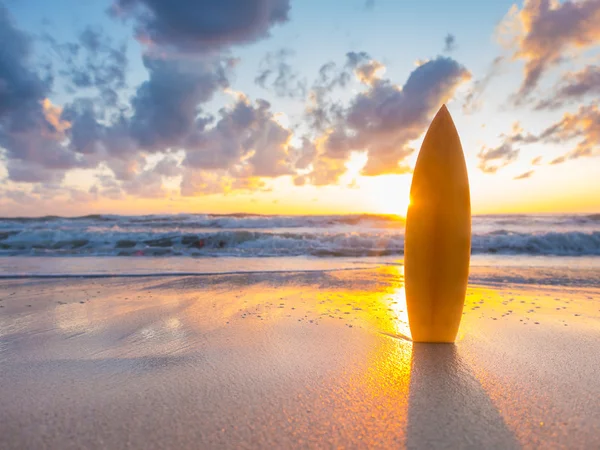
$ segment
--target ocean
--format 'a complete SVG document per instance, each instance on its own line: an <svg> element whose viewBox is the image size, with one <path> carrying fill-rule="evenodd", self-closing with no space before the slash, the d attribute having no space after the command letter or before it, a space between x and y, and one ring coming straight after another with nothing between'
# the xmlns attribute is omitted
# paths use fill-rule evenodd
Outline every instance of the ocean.
<svg viewBox="0 0 600 450"><path fill-rule="evenodd" d="M342 269L375 264L402 264L405 222L397 216L381 215L276 216L244 214L219 215L203 214L132 216L110 215L92 215L80 217L0 218L0 277L33 276L134 276L153 274L192 274L273 271ZM573 285L597 285L600 274L600 214L578 215L481 215L472 217L472 279L479 272L487 274L482 278L488 281L538 282Z"/></svg>

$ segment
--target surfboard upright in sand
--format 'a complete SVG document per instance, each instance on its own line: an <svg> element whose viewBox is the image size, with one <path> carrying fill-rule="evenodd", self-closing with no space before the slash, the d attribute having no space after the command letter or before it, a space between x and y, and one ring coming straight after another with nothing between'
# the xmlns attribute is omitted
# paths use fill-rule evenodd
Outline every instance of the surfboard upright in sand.
<svg viewBox="0 0 600 450"><path fill-rule="evenodd" d="M437 113L427 132L419 153L413 176L410 194L410 203L407 214L405 238L405 284L408 316L413 342L454 342L461 320L469 272L471 237L471 214L468 176L460 139L445 104Z"/></svg>

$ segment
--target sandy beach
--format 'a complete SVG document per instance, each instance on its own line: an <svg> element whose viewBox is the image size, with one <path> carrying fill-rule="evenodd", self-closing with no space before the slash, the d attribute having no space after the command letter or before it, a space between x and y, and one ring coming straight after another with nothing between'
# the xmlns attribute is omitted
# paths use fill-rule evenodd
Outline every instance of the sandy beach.
<svg viewBox="0 0 600 450"><path fill-rule="evenodd" d="M370 269L180 277L15 279L0 280L0 447L5 448L368 448L596 448L600 442L600 398L598 338L600 334L600 292L597 287L567 287L508 284L504 286L470 285L457 344L411 344L408 331L401 266L379 266Z"/></svg>

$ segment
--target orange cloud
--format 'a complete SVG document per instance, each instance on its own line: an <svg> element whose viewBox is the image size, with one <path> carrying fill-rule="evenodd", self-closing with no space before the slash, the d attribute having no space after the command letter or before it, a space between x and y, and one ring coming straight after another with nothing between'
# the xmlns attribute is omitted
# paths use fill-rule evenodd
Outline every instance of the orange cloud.
<svg viewBox="0 0 600 450"><path fill-rule="evenodd" d="M62 134L71 127L71 123L67 121L61 119L62 109L61 107L52 104L52 103L48 98L44 98L42 102L42 107L44 116L47 122L53 126L57 133Z"/></svg>

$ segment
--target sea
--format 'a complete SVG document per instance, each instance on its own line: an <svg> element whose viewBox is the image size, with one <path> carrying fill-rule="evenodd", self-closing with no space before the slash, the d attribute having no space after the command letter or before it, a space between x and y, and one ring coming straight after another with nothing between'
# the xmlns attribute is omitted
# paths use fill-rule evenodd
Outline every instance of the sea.
<svg viewBox="0 0 600 450"><path fill-rule="evenodd" d="M0 218L0 278L39 277L171 276L276 271L346 270L384 264L402 266L405 224L401 217L390 215L307 215L299 216L239 214L179 214L134 216L112 215L90 215L78 217ZM600 214L580 214L576 215L479 215L472 218L472 281L491 283L509 282L577 286L600 286Z"/></svg>

